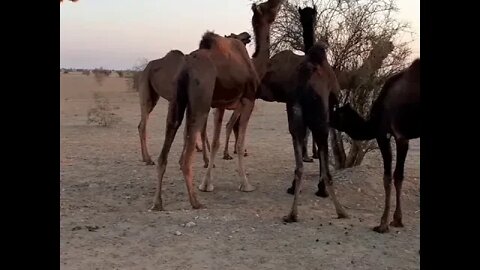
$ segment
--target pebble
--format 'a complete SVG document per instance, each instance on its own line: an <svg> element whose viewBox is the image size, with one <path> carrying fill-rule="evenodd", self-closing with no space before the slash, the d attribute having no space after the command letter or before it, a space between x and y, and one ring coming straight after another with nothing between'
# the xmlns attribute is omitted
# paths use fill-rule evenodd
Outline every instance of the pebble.
<svg viewBox="0 0 480 270"><path fill-rule="evenodd" d="M186 223L185 227L186 226L187 227L191 227L196 226L196 223L195 223L191 221L191 222Z"/></svg>
<svg viewBox="0 0 480 270"><path fill-rule="evenodd" d="M179 231L175 231L174 235L175 234L177 236L179 236L183 234Z"/></svg>

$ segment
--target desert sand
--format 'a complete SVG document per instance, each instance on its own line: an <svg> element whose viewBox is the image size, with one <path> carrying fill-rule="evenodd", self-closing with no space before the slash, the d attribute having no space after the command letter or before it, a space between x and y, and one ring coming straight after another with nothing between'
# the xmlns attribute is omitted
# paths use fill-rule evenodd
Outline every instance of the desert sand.
<svg viewBox="0 0 480 270"><path fill-rule="evenodd" d="M246 145L250 155L246 158L247 174L258 190L245 194L238 190L237 159L223 161L224 127L222 131L220 151L215 161L216 167L213 172L215 191L210 193L196 192L206 209L192 210L188 201L186 188L178 163L182 142L183 124L172 147L164 182L164 205L166 212L149 212L157 180L155 167L142 164L137 127L140 117L140 110L137 93L128 89L126 79L111 75L99 86L93 75L87 76L78 73L60 74L61 108L60 235L60 259L61 269L313 269L420 269L420 194L419 190L420 140L412 140L406 162L403 196L403 214L404 228L391 228L389 233L381 234L371 231L378 224L383 209L384 195L382 177L383 170L380 153L376 151L368 153L362 165L354 168L332 172L338 197L350 215L349 219L337 219L331 200L314 196L318 179L318 161L305 164L305 182L300 202L298 223L284 224L281 217L289 213L293 197L285 192L293 179L294 157L284 104L257 101L248 129ZM161 99L150 117L147 129L149 150L155 161L163 144L167 102ZM98 92L107 99L120 121L108 128L87 124L87 112L95 106L93 92ZM205 172L200 152L195 153L195 184L199 183ZM209 117L209 136L211 140L213 118ZM225 125L232 112L227 112L224 121ZM392 216L396 201L392 198Z"/></svg>

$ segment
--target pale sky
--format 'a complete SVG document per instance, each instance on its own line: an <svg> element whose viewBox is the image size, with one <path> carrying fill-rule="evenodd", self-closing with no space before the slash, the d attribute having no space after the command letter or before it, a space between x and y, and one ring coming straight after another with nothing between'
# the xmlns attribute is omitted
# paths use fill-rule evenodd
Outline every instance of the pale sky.
<svg viewBox="0 0 480 270"><path fill-rule="evenodd" d="M60 4L60 67L69 68L95 68L102 67L110 69L128 69L133 67L140 59L145 58L151 60L162 57L171 49L178 49L186 53L195 50L202 35L207 30L212 30L221 35L244 32L251 30L251 1L245 0L81 0L75 3L67 2ZM409 23L414 34L404 37L408 41L413 40L410 45L415 56L419 56L420 28L420 0L396 0L399 10L399 19ZM248 49L251 55L254 49L253 40Z"/></svg>

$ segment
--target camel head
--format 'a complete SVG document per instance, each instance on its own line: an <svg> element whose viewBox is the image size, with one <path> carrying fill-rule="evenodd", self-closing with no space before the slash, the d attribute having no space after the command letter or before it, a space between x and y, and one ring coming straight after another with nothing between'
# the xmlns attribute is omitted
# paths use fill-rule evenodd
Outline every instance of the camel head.
<svg viewBox="0 0 480 270"><path fill-rule="evenodd" d="M340 107L334 107L333 112L330 116L330 126L340 131L347 131L347 129L354 126L358 123L362 123L366 121L353 109L350 103L346 103L346 104Z"/></svg>
<svg viewBox="0 0 480 270"><path fill-rule="evenodd" d="M225 35L226 38L234 38L239 40L245 45L249 44L251 41L251 36L250 34L246 32L241 32L243 33L237 34L239 35L232 33L229 36Z"/></svg>
<svg viewBox="0 0 480 270"><path fill-rule="evenodd" d="M304 9L298 8L298 11L300 15L300 21L303 27L304 26L314 25L316 20L317 12L316 6L313 7L315 8L308 7L302 8Z"/></svg>
<svg viewBox="0 0 480 270"><path fill-rule="evenodd" d="M268 0L268 1L257 5L257 4L253 3L251 8L254 14L252 18L252 23L254 27L257 26L267 26L271 25L274 21L277 15L284 0Z"/></svg>

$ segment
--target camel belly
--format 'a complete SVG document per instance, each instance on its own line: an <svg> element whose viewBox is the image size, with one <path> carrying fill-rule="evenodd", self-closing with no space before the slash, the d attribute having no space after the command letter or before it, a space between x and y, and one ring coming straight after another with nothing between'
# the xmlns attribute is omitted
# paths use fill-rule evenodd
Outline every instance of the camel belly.
<svg viewBox="0 0 480 270"><path fill-rule="evenodd" d="M245 86L230 87L226 87L218 81L215 84L215 88L212 99L211 108L223 108L231 110L236 108L240 103L241 98L245 96ZM255 92L252 96L254 97Z"/></svg>

